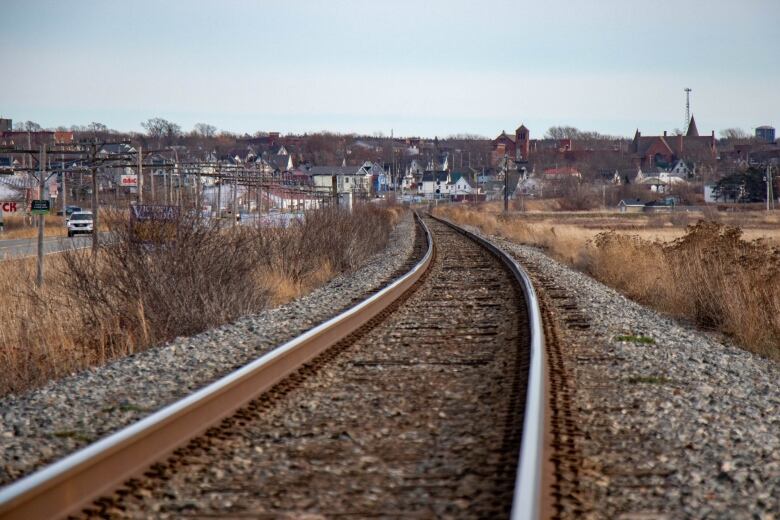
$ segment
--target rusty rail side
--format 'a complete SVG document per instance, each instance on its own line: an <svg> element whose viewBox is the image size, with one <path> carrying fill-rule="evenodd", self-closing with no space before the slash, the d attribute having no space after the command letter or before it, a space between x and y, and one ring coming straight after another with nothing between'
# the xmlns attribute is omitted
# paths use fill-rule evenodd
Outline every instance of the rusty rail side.
<svg viewBox="0 0 780 520"><path fill-rule="evenodd" d="M27 520L59 518L77 511L97 497L111 490L227 416L372 319L405 293L427 270L433 257L433 240L430 231L420 218L415 216L426 234L428 247L425 255L410 271L391 284L355 306L277 348L245 366L196 392L113 434L0 490L0 518Z"/></svg>

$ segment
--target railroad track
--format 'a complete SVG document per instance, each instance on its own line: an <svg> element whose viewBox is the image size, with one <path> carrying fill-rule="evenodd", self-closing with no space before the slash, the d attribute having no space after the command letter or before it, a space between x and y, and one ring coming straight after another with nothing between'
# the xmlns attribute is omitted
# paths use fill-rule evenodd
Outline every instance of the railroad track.
<svg viewBox="0 0 780 520"><path fill-rule="evenodd" d="M429 218L420 222L430 244L424 256L408 273L358 305L196 393L111 436L0 491L0 518L50 518L64 515L133 517L240 516L267 518L316 512L326 517L488 517L537 518L541 509L545 387L541 319L531 283L516 263L489 244L449 224Z"/></svg>

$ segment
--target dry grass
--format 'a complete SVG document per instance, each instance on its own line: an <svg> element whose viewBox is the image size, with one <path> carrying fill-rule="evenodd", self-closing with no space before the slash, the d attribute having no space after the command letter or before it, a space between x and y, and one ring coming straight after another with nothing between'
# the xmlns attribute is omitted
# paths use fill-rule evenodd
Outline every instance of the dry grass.
<svg viewBox="0 0 780 520"><path fill-rule="evenodd" d="M353 215L337 210L310 212L304 219L285 228L242 227L222 229L208 222L183 218L175 224L176 243L166 239L171 227L160 228L162 232L146 236L143 243L133 239L125 216L117 215L106 219L116 240L103 246L95 258L88 248L46 258L46 285L40 291L34 287L35 259L0 261L0 288L6 296L7 304L0 307L0 366L0 395L29 388L89 366L96 366L181 335L190 335L306 293L338 274L358 267L385 245L399 210L358 205Z"/></svg>
<svg viewBox="0 0 780 520"><path fill-rule="evenodd" d="M35 238L38 236L37 217L30 219L26 217L16 215L12 216L4 215L4 230L0 235L0 240L9 239ZM67 231L64 222L64 218L60 216L48 215L45 218L45 229L44 236L49 237L67 236Z"/></svg>
<svg viewBox="0 0 780 520"><path fill-rule="evenodd" d="M780 360L780 253L777 248L778 230L763 225L771 225L775 215L753 215L740 217L755 226L745 237L740 227L702 220L696 223L674 222L671 215L642 216L646 226L637 226L638 217L629 217L617 223L631 222L637 227L610 229L593 225L595 217L577 217L579 224L553 224L549 218L535 220L516 215L505 217L495 212L463 207L448 207L437 210L444 216L460 223L476 226L486 233L502 236L513 241L545 248L553 257L592 274L595 278L640 302L675 316L694 321L703 327L720 331L731 336L747 349ZM722 219L733 222L731 214ZM572 222L564 217L561 221Z"/></svg>

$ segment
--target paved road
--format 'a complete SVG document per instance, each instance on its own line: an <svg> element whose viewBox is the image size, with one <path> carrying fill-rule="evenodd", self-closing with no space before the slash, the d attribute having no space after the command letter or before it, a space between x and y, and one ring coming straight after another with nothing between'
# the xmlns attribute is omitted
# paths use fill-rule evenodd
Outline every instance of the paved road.
<svg viewBox="0 0 780 520"><path fill-rule="evenodd" d="M0 240L0 260L33 256L37 255L37 238L30 239L18 239ZM61 252L73 248L81 248L90 247L92 238L88 235L79 235L73 238L61 237L48 237L44 239L44 248L45 254L49 254Z"/></svg>

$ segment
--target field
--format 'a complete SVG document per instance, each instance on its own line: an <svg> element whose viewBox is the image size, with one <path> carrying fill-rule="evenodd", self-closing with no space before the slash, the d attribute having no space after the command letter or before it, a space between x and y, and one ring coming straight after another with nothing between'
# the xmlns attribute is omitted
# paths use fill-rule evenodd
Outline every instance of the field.
<svg viewBox="0 0 780 520"><path fill-rule="evenodd" d="M538 246L560 261L586 272L635 300L677 317L694 322L703 328L717 330L734 338L746 349L780 359L780 213L776 212L708 213L629 214L589 212L585 213L511 212L507 217L501 213L499 204L492 203L477 207L451 206L437 208L438 213L457 222L476 226L486 233L501 236L516 242Z"/></svg>
<svg viewBox="0 0 780 520"><path fill-rule="evenodd" d="M38 236L37 216L33 216L31 223L26 217L16 215L8 217L7 213L4 217L4 230L0 235L0 240L7 239L11 239L34 238ZM45 216L45 236L50 237L67 236L67 231L64 222L64 218L60 216L50 215Z"/></svg>
<svg viewBox="0 0 780 520"><path fill-rule="evenodd" d="M90 366L99 365L176 337L190 335L287 301L320 286L335 275L355 269L384 247L399 213L396 208L359 205L351 215L339 210L320 210L285 228L239 227L223 229L209 222L184 220L177 223L176 242L140 243L131 237L125 215L108 216L106 222L114 238L110 247L103 247L95 257L89 248L46 257L46 283L42 289L35 288L35 259L0 261L0 287L7 301L0 309L0 367L0 395L36 386Z"/></svg>

